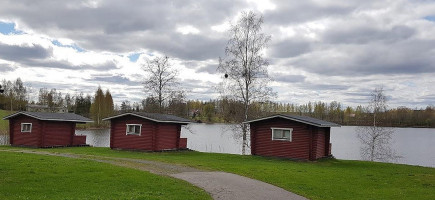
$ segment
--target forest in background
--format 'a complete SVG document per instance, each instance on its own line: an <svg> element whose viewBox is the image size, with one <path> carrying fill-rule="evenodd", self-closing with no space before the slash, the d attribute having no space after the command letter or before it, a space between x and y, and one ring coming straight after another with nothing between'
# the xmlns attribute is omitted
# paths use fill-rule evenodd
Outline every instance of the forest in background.
<svg viewBox="0 0 435 200"><path fill-rule="evenodd" d="M55 89L40 88L38 92L38 100L29 101L30 91L19 78L13 82L4 80L1 83L6 91L0 95L0 110L25 111L27 105L44 105L54 109L60 107L64 107L69 111L87 117L91 118L95 121L92 127L103 127L108 125L106 122L100 121L104 118L116 114L127 112L144 112L172 114L199 122L212 123L233 123L238 122L243 118L241 110L243 110L242 102L235 101L227 98L217 99L207 101L191 100L186 99L184 93L177 93L173 95L164 102L161 109L159 109L159 103L157 99L151 96L144 99L140 102L131 102L127 100L122 101L120 105L114 104L111 94L109 90L104 91L99 86L94 94L85 94L81 93L73 95L67 93L63 94ZM372 122L372 113L366 106L349 107L345 107L339 102L334 101L330 102L310 102L301 105L290 103L283 103L268 101L266 102L255 102L250 105L250 114L251 118L255 118L267 116L279 113L283 114L300 115L308 116L337 123L343 125L370 125ZM415 109L404 107L391 108L382 113L378 114L382 121L382 126L406 127L435 127L435 107L431 105L423 109Z"/></svg>

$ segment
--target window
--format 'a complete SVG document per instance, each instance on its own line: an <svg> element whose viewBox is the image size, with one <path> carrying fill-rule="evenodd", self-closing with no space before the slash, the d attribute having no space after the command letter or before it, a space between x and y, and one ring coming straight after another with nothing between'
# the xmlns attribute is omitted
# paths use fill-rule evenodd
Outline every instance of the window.
<svg viewBox="0 0 435 200"><path fill-rule="evenodd" d="M292 141L292 128L271 128L272 130L272 140L279 140L288 141Z"/></svg>
<svg viewBox="0 0 435 200"><path fill-rule="evenodd" d="M21 123L21 132L31 132L32 128L32 123Z"/></svg>
<svg viewBox="0 0 435 200"><path fill-rule="evenodd" d="M139 124L127 124L126 135L140 135L141 131L141 126L143 125Z"/></svg>

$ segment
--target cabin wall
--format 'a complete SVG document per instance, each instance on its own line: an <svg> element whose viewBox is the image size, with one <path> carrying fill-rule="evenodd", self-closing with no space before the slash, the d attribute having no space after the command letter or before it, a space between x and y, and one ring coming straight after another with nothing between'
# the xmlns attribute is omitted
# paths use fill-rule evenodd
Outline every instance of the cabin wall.
<svg viewBox="0 0 435 200"><path fill-rule="evenodd" d="M154 133L157 128L156 123L149 120L144 119L133 116L124 116L117 118L111 119L111 148L130 149L147 150L152 151L154 148L153 143L154 139ZM142 124L141 133L140 135L126 135L126 130L127 124Z"/></svg>
<svg viewBox="0 0 435 200"><path fill-rule="evenodd" d="M251 135L251 154L254 155L291 158L298 159L315 160L324 157L329 156L330 152L330 148L329 144L330 140L330 127L321 128L310 125L281 118L273 118L250 123ZM292 142L286 141L272 140L272 128L292 128Z"/></svg>
<svg viewBox="0 0 435 200"><path fill-rule="evenodd" d="M325 129L323 128L318 128L316 132L314 133L313 142L313 147L312 154L313 154L312 158L316 159L320 158L325 157Z"/></svg>
<svg viewBox="0 0 435 200"><path fill-rule="evenodd" d="M302 159L309 159L310 147L310 133L312 131L308 128L311 126L301 123L278 118L274 118L261 121L250 123L251 131L251 154L256 155L291 158ZM292 128L292 142L284 141L272 140L272 127L277 128Z"/></svg>
<svg viewBox="0 0 435 200"><path fill-rule="evenodd" d="M9 120L10 130L11 138L10 136L10 141L11 145L22 146L27 146L36 147L40 146L40 138L41 134L42 122L36 119L26 116L18 116L11 119ZM21 123L32 123L32 127L31 132L21 132Z"/></svg>
<svg viewBox="0 0 435 200"><path fill-rule="evenodd" d="M156 145L155 150L161 150L176 149L178 148L180 133L179 135L179 130L181 126L181 125L177 124L163 123L159 123L157 124L156 139L155 138Z"/></svg>
<svg viewBox="0 0 435 200"><path fill-rule="evenodd" d="M174 149L178 149L180 145L180 139L181 126L180 124L166 123L159 123L149 120L134 116L124 116L120 117L111 119L111 131L110 135L111 139L110 144L111 148L128 149L133 149L151 151L156 151ZM140 135L126 135L127 124L141 124L142 126Z"/></svg>
<svg viewBox="0 0 435 200"><path fill-rule="evenodd" d="M64 146L73 145L73 138L75 130L75 123L71 122L51 121L43 121L43 141L41 146L43 147L58 146Z"/></svg>

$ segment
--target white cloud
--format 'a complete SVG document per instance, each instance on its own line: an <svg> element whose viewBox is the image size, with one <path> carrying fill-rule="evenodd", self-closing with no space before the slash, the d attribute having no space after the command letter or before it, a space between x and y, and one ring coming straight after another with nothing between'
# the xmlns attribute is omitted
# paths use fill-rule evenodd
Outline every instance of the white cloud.
<svg viewBox="0 0 435 200"><path fill-rule="evenodd" d="M257 10L260 10L258 11L263 12L267 10L272 10L276 9L277 6L269 0L246 0L250 3L254 4Z"/></svg>
<svg viewBox="0 0 435 200"><path fill-rule="evenodd" d="M200 30L191 25L185 25L183 26L178 26L176 30L176 31L181 33L185 35L188 34L196 34L200 33Z"/></svg>
<svg viewBox="0 0 435 200"><path fill-rule="evenodd" d="M230 26L230 23L228 22L224 22L224 23L212 26L211 27L212 30L219 32L227 32L225 31L229 30Z"/></svg>

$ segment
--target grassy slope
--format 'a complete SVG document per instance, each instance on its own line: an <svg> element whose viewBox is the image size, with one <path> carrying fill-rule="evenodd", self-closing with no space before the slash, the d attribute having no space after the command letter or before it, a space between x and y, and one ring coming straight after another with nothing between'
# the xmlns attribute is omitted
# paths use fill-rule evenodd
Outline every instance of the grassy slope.
<svg viewBox="0 0 435 200"><path fill-rule="evenodd" d="M11 112L12 111L0 110L0 131L4 130L8 130L9 125L9 121L7 120L3 120L3 116L4 117L10 114Z"/></svg>
<svg viewBox="0 0 435 200"><path fill-rule="evenodd" d="M40 151L62 152L115 157L123 157L155 160L186 165L206 169L227 171L267 182L312 199L435 199L435 168L369 162L337 160L332 159L316 162L297 162L286 160L253 156L247 156L193 152L143 153L111 150L107 148L88 148L74 148L38 149ZM0 147L0 148L13 149L12 147Z"/></svg>
<svg viewBox="0 0 435 200"><path fill-rule="evenodd" d="M95 162L77 159L37 155L18 153L0 152L0 199L211 199L207 193L183 181L171 178L159 176L146 172L114 166L109 164Z"/></svg>

